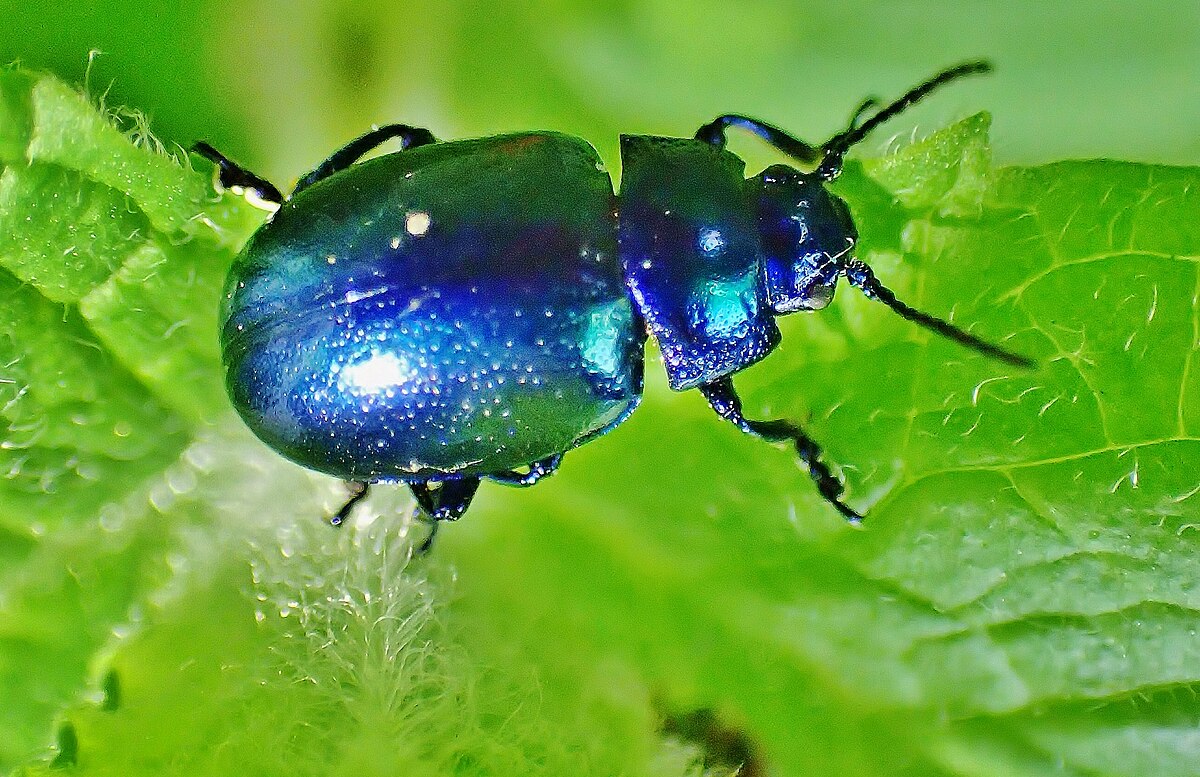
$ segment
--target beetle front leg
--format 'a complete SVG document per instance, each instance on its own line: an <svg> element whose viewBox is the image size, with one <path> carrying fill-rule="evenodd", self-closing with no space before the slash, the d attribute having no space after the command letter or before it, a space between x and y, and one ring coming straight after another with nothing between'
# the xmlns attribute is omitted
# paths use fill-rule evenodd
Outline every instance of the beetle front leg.
<svg viewBox="0 0 1200 777"><path fill-rule="evenodd" d="M695 134L695 139L703 141L718 148L724 148L726 144L726 130L730 127L737 127L751 132L779 150L803 163L813 163L821 158L822 151L779 128L765 122L740 114L726 114L701 127Z"/></svg>
<svg viewBox="0 0 1200 777"><path fill-rule="evenodd" d="M712 382L700 385L699 389L719 416L733 423L745 432L771 442L792 442L800 459L806 466L821 496L836 508L849 522L857 524L862 520L862 516L840 500L845 487L821 459L822 452L820 446L795 423L781 419L758 421L747 419L742 413L741 401L728 375Z"/></svg>
<svg viewBox="0 0 1200 777"><path fill-rule="evenodd" d="M695 139L703 141L718 148L724 148L726 144L726 130L733 127L749 131L783 153L794 158L803 163L813 163L821 160L824 153L824 147L816 147L769 123L741 114L725 114L702 126L695 134ZM862 102L852 115L847 127L838 137L857 131L864 116L868 111L878 106L878 99L868 98Z"/></svg>

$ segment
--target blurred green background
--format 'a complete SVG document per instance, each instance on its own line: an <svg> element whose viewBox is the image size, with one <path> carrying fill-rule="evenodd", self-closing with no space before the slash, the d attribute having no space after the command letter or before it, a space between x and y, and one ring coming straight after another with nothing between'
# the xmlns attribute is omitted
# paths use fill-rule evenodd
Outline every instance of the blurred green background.
<svg viewBox="0 0 1200 777"><path fill-rule="evenodd" d="M609 2L571 0L400 2L361 0L300 0L292 2L85 0L57 3L3 1L0 60L17 60L82 83L92 49L102 52L91 65L90 88L109 92L108 104L135 106L150 115L153 129L165 140L185 144L203 136L271 177L290 181L337 144L372 124L397 120L425 126L448 138L531 128L555 129L584 135L614 162L617 132L686 134L719 112L736 111L758 115L816 141L830 135L866 95L891 96L944 66L967 58L988 57L997 64L997 74L951 91L888 128L896 136L917 125L927 129L984 106L994 112L993 140L997 161L1026 163L1065 158L1096 157L1175 163L1200 161L1200 4L1184 0L1150 2L1006 1L946 2L652 0Z"/></svg>

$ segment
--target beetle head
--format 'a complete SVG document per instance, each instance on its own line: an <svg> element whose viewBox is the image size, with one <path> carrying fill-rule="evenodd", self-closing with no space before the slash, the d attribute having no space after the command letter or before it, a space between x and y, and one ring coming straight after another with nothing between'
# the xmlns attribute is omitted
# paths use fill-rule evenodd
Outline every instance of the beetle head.
<svg viewBox="0 0 1200 777"><path fill-rule="evenodd" d="M748 182L757 205L758 222L764 255L762 279L768 305L777 314L824 308L832 301L838 277L844 274L858 236L847 204L825 188L823 180L810 174L805 174L785 165L774 165Z"/></svg>
<svg viewBox="0 0 1200 777"><path fill-rule="evenodd" d="M763 254L761 280L767 304L774 313L781 314L825 308L831 302L840 276L866 296L882 303L904 318L995 359L1017 366L1028 368L1035 365L1032 360L984 340L943 320L918 310L899 300L894 293L878 281L870 267L853 256L858 237L847 203L824 188L828 178L819 170L805 174L782 164L768 168L749 182L752 201L757 203L758 224Z"/></svg>

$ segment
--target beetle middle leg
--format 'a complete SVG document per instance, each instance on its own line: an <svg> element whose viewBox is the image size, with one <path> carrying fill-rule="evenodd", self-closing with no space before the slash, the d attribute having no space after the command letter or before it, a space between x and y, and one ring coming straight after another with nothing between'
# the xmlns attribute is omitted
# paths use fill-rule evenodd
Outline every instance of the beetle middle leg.
<svg viewBox="0 0 1200 777"><path fill-rule="evenodd" d="M317 167L299 180L292 192L292 196L315 183L349 167L367 153L385 142L399 138L402 149L408 149L436 142L435 138L428 129L414 127L403 124L388 124L374 129L351 141L336 151Z"/></svg>
<svg viewBox="0 0 1200 777"><path fill-rule="evenodd" d="M559 467L563 458L563 454L556 454L541 460L536 461L529 465L529 472L523 473L513 470L509 470L493 473L489 473L486 477L503 485L514 487L529 487L540 481L544 477L553 474Z"/></svg>
<svg viewBox="0 0 1200 777"><path fill-rule="evenodd" d="M480 477L465 477L436 483L426 482L412 482L408 485L422 512L432 523L430 534L416 550L417 555L423 555L429 552L437 533L439 522L456 520L462 516L469 506L480 484Z"/></svg>
<svg viewBox="0 0 1200 777"><path fill-rule="evenodd" d="M850 523L859 523L863 517L840 500L845 487L821 459L822 452L820 446L795 423L781 419L758 421L745 418L742 412L741 401L734 388L732 380L728 375L698 387L718 415L736 425L743 431L771 442L792 442L800 459L806 466L821 496L836 508Z"/></svg>

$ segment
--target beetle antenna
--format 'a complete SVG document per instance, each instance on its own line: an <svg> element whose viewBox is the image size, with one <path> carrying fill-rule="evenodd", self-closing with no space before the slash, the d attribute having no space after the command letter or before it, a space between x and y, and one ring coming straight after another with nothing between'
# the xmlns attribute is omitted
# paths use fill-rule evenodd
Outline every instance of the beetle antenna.
<svg viewBox="0 0 1200 777"><path fill-rule="evenodd" d="M867 120L857 125L858 113L847 129L831 138L823 147L825 155L814 174L824 180L833 180L840 174L844 157L849 148L861 141L874 129L923 99L939 87L965 76L990 72L993 68L989 62L981 60L966 62L943 71L910 90L897 100L881 109ZM865 102L859 113L868 106Z"/></svg>
<svg viewBox="0 0 1200 777"><path fill-rule="evenodd" d="M869 298L881 302L902 317L992 358L1014 366L1030 369L1036 366L1036 362L1029 358L1002 348L967 332L945 321L915 309L897 299L894 293L880 283L869 266L858 260L851 260L845 264L844 274L849 283L859 289Z"/></svg>
<svg viewBox="0 0 1200 777"><path fill-rule="evenodd" d="M874 97L869 97L862 102L853 114L844 132L848 133L854 131L859 125L866 113L879 105L879 100Z"/></svg>

